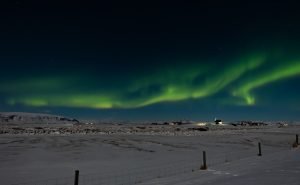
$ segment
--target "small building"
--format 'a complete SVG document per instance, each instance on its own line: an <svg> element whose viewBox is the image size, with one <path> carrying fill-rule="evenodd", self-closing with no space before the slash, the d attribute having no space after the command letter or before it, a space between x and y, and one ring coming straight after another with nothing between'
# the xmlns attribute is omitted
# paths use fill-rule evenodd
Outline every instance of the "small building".
<svg viewBox="0 0 300 185"><path fill-rule="evenodd" d="M217 125L221 125L222 124L222 120L220 119L215 119L215 124Z"/></svg>

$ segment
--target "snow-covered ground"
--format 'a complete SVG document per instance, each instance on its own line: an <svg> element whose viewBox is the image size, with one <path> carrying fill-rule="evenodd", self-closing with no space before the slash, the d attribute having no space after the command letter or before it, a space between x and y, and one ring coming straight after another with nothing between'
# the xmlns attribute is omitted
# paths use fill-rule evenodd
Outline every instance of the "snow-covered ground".
<svg viewBox="0 0 300 185"><path fill-rule="evenodd" d="M291 148L295 139L295 135L300 133L300 126L290 126L285 128L269 127L262 129L216 130L204 132L200 135L192 136L134 135L56 135L0 135L0 174L1 184L41 184L56 185L73 183L73 174L76 169L80 170L80 177L79 184L132 184L136 183L147 184L262 184L300 184L300 153L299 148ZM207 156L208 171L199 170L202 162L202 153L205 149ZM257 146L258 141L262 143L262 157L257 156L258 151Z"/></svg>
<svg viewBox="0 0 300 185"><path fill-rule="evenodd" d="M147 182L141 184L146 185L152 185L156 184L163 185L199 185L203 184L208 185L208 184L215 185L266 185L299 185L300 175L300 149L285 151L268 154L262 157L258 157L254 156L238 160L213 166L204 171L202 170L197 171L180 175L162 178L157 178Z"/></svg>

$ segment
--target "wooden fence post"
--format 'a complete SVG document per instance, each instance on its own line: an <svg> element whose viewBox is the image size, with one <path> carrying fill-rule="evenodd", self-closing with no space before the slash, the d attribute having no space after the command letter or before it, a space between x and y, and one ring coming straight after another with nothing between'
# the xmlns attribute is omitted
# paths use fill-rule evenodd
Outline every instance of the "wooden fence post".
<svg viewBox="0 0 300 185"><path fill-rule="evenodd" d="M203 163L200 169L202 170L206 170L207 169L206 158L206 153L207 152L203 151Z"/></svg>
<svg viewBox="0 0 300 185"><path fill-rule="evenodd" d="M78 185L79 183L79 170L76 170L75 173L74 185Z"/></svg>
<svg viewBox="0 0 300 185"><path fill-rule="evenodd" d="M260 141L258 144L258 147L259 151L258 156L262 156L261 145Z"/></svg>

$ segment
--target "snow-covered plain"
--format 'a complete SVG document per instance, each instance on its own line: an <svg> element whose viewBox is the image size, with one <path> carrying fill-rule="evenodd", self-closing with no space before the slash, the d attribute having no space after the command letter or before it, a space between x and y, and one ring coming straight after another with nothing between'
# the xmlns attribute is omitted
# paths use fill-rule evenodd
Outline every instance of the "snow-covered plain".
<svg viewBox="0 0 300 185"><path fill-rule="evenodd" d="M237 184L273 184L300 184L300 148L291 148L295 139L295 135L300 133L300 127L295 125L281 128L274 126L267 126L255 129L217 129L208 131L192 136L175 136L135 134L87 135L0 135L0 177L2 185L19 184L37 184L50 185L73 184L73 175L75 170L80 170L80 177L79 184L133 184L138 183L147 185L152 184ZM199 170L202 162L202 153L205 149L207 156L208 170ZM258 150L257 143L262 142L262 157L257 156Z"/></svg>

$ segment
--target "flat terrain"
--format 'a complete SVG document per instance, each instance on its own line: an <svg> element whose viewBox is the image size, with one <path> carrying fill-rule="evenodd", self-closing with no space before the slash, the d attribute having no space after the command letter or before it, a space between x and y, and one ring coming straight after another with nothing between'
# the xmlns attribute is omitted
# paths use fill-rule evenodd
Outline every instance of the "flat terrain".
<svg viewBox="0 0 300 185"><path fill-rule="evenodd" d="M136 183L149 184L256 184L300 184L300 148L291 148L295 139L295 135L300 133L300 126L291 126L280 128L273 126L265 126L260 128L222 129L215 129L188 136L183 134L177 135L162 135L132 134L96 134L44 135L4 134L0 135L0 174L1 184L51 184L56 185L73 183L73 174L76 169L80 169L80 184L132 184ZM205 149L207 156L208 170L199 170L202 162L202 153ZM257 156L258 150L257 143L262 142L262 157Z"/></svg>

